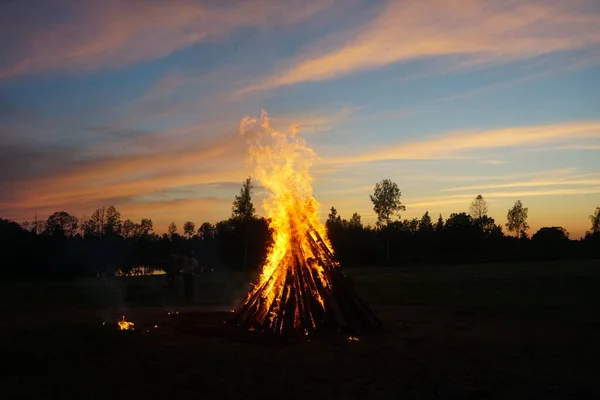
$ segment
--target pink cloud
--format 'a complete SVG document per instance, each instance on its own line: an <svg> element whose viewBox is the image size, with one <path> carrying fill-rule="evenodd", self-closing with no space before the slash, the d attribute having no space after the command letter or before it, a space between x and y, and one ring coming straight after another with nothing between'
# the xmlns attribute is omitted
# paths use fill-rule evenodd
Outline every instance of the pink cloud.
<svg viewBox="0 0 600 400"><path fill-rule="evenodd" d="M160 58L205 40L223 37L242 27L264 28L298 23L331 6L334 0L326 0L307 3L297 0L281 1L275 0L262 0L246 2L204 2L189 0L154 1L148 0L59 1L33 7L23 2L10 5L4 10L0 23L8 33L6 45L9 49L0 65L0 78L49 70L76 72L100 69L111 69Z"/></svg>
<svg viewBox="0 0 600 400"><path fill-rule="evenodd" d="M458 131L419 140L402 142L372 149L368 151L353 155L345 155L338 157L323 157L322 163L326 165L366 163L386 160L407 159L455 159L472 157L473 151L484 149L524 146L532 147L570 140L596 138L600 137L600 121L580 121L559 124L515 127L483 131Z"/></svg>
<svg viewBox="0 0 600 400"><path fill-rule="evenodd" d="M454 60L454 68L478 68L555 52L597 48L600 44L600 14L584 8L593 4L592 0L569 2L545 1L538 0L499 2L488 0L468 0L458 5L455 1L443 0L425 1L411 0L407 1L388 1L375 19L341 37L324 41L310 49L287 66L278 70L258 83L241 90L240 94L304 82L328 80L348 75L355 72L377 69L394 63L433 56L461 56Z"/></svg>

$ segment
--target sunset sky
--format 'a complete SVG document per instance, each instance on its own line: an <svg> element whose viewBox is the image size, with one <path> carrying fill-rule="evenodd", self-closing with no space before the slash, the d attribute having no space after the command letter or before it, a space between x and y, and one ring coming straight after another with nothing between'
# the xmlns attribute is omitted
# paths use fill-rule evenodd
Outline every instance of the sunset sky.
<svg viewBox="0 0 600 400"><path fill-rule="evenodd" d="M563 226L577 239L590 227L588 216L600 202L600 2L593 0L488 1L274 0L228 1L144 0L27 0L0 2L0 175L0 217L21 221L63 210L80 217L104 205L114 204L125 219L151 218L160 234L172 220L181 227L186 220L215 222L229 217L232 201L252 167L247 162L247 143L239 134L241 118L267 111L274 127L285 132L294 125L321 158L313 168L315 198L320 202L322 218L333 205L345 219L359 211L365 223L374 224L375 217L369 197L376 182L388 177L399 185L406 209L401 218L421 217L427 209L434 218L468 210L471 200L480 192L488 202L490 215L504 225L508 209L519 199L529 210L530 235L542 226ZM257 210L262 213L257 192Z"/></svg>

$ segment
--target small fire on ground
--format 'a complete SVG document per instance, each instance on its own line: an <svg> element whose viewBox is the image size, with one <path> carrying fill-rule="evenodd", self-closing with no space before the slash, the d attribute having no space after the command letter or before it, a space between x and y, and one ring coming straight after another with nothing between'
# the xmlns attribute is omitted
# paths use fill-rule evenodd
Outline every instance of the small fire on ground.
<svg viewBox="0 0 600 400"><path fill-rule="evenodd" d="M134 330L134 323L125 320L125 316L122 316L122 320L118 322L118 326L119 326L121 330Z"/></svg>

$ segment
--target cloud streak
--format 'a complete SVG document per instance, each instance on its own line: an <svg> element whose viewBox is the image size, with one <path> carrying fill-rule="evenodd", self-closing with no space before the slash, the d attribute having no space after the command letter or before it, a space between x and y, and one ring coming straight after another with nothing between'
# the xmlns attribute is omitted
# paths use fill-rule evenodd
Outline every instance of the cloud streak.
<svg viewBox="0 0 600 400"><path fill-rule="evenodd" d="M595 194L600 193L600 184L596 181L596 185L592 186L576 188L565 188L555 189L533 190L510 191L504 192L491 192L485 193L484 197L488 200L492 200L500 198L508 198L515 199L531 197L548 196L557 196L576 195ZM471 194L459 194L461 195L438 196L434 197L417 199L412 203L408 203L407 207L421 208L428 207L461 203L467 206L472 201L475 195Z"/></svg>
<svg viewBox="0 0 600 400"><path fill-rule="evenodd" d="M410 141L378 148L351 156L332 156L323 158L322 163L327 164L350 164L374 162L379 161L409 159L416 160L466 158L475 150L531 146L537 146L553 142L585 138L600 138L600 121L585 121L559 124L521 127L482 131L460 131L432 137L424 140Z"/></svg>
<svg viewBox="0 0 600 400"><path fill-rule="evenodd" d="M361 107L345 107L331 112L315 111L302 114L280 115L271 119L275 125L282 126L286 126L290 131L306 133L317 133L331 130L337 125L349 119Z"/></svg>
<svg viewBox="0 0 600 400"><path fill-rule="evenodd" d="M213 130L214 121L209 121L203 126L186 126L172 130L140 133L126 131L121 134L120 129L109 126L99 127L99 131L110 135L110 139L100 142L95 146L83 149L69 148L45 154L34 163L23 154L38 155L32 150L13 151L15 159L5 160L6 167L18 161L29 168L21 170L10 182L5 181L7 190L0 193L0 213L11 218L21 218L26 215L50 213L59 209L72 209L79 213L106 204L125 205L131 209L138 203L143 210L151 209L149 203L168 196L193 197L219 192L237 185L252 171L249 164L248 139L239 135L238 126L233 125L228 129ZM350 110L343 109L332 115L289 115L282 118L279 122L299 126L302 131L310 128L315 131L327 129L350 114Z"/></svg>
<svg viewBox="0 0 600 400"><path fill-rule="evenodd" d="M119 68L141 62L157 59L204 41L218 39L228 35L243 27L264 28L295 24L323 11L333 4L333 0L323 0L309 3L293 0L282 2L274 0L259 0L251 2L226 2L182 0L160 1L132 0L80 1L56 0L51 2L5 2L0 8L0 24L10 34L0 40L0 49L6 50L0 63L0 79L20 75L45 71L74 72Z"/></svg>
<svg viewBox="0 0 600 400"><path fill-rule="evenodd" d="M585 174L584 176L595 176L596 179L577 179L573 177L572 179L550 180L528 181L505 183L501 184L481 185L466 186L446 189L442 189L443 192L466 191L481 190L505 188L530 187L561 186L568 186L593 185L600 186L600 174ZM579 176L579 178L583 177L583 176Z"/></svg>
<svg viewBox="0 0 600 400"><path fill-rule="evenodd" d="M570 2L532 0L522 1L494 2L490 0L468 0L458 8L455 2L446 0L427 1L410 0L406 1L388 1L376 18L359 29L348 32L345 37L328 40L315 46L292 62L256 84L242 89L241 94L305 82L313 82L339 78L356 72L372 70L396 63L422 58L441 56L456 56L453 61L455 69L476 68L505 63L551 53L578 50L596 49L600 44L600 15L591 0Z"/></svg>

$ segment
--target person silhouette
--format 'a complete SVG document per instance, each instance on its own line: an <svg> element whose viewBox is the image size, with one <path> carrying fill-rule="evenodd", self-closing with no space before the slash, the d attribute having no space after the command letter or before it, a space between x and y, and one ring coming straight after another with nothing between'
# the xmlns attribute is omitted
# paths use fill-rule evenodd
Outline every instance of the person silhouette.
<svg viewBox="0 0 600 400"><path fill-rule="evenodd" d="M182 274L184 286L184 295L186 303L192 303L194 295L194 279L195 273L198 268L198 260L196 259L194 250L191 250L187 256L182 256L176 255L175 258L182 258L184 261L184 265L181 272Z"/></svg>

